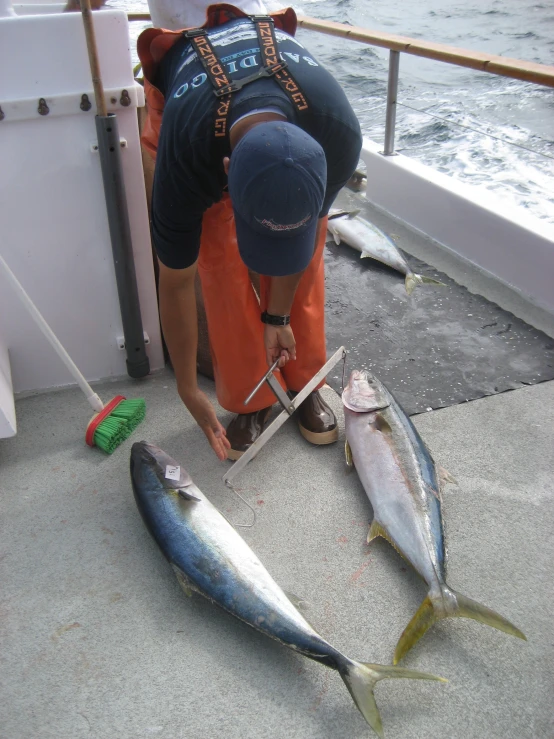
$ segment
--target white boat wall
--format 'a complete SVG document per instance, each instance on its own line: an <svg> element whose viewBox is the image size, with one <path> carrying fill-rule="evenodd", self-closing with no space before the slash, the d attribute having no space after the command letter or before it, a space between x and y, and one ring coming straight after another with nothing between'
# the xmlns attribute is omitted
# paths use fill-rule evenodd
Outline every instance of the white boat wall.
<svg viewBox="0 0 554 739"><path fill-rule="evenodd" d="M403 155L382 156L383 146L365 139L361 155L368 171L366 196L372 203L435 241L458 257L469 272L480 271L514 291L525 301L554 317L554 292L552 285L554 274L554 227L528 213L522 208L516 208L503 202L502 198L483 187L470 185L448 176ZM456 279L463 282L457 272Z"/></svg>
<svg viewBox="0 0 554 739"><path fill-rule="evenodd" d="M59 13L59 6L44 5L45 14L18 16L7 14L0 18L0 64L3 71L0 83L0 194L0 253L86 378L91 381L126 375L126 353L119 345L123 335L95 127L96 109L82 19L79 13ZM103 11L94 15L101 70L109 112L116 112L122 148L121 155L143 327L148 338L147 351L152 371L163 367L163 359L136 108L144 104L143 88L133 80L127 17L124 11ZM9 350L14 393L24 393L73 384L73 379L29 317L0 269L0 351ZM1 407L11 402L3 389Z"/></svg>
<svg viewBox="0 0 554 739"><path fill-rule="evenodd" d="M19 3L12 8L7 0L0 0L0 68L7 71L0 80L0 219L1 229L0 252L89 382L125 374L125 352L119 347L122 330L99 159L95 146L95 103L81 14L60 12L63 4ZM383 145L365 139L362 154L368 172L366 196L373 204L436 242L437 247L460 261L454 279L465 284L465 273L480 272L544 314L550 322L554 315L554 291L550 288L554 269L554 228L523 211L506 206L497 195L455 180L402 155L382 156ZM144 104L143 88L134 81L130 51L129 24L125 11L105 10L93 13L107 108L117 114L122 145L121 151L143 325L149 341L147 348L152 371L162 367L163 360L136 108ZM9 351L14 394L34 392L72 384L72 378L21 307L0 271L0 358ZM0 418L12 431L13 397L9 381L0 385ZM93 106L87 112L80 109L84 94Z"/></svg>

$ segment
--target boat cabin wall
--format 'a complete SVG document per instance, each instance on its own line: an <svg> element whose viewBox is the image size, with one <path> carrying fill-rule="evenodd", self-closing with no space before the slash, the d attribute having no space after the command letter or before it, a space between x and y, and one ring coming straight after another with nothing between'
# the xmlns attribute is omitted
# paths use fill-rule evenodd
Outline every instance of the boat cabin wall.
<svg viewBox="0 0 554 739"><path fill-rule="evenodd" d="M95 127L96 109L82 19L79 13L47 13L42 15L0 16L0 109L0 230L0 253L88 381L126 374L126 354L117 343L123 335ZM104 10L93 14L103 83L109 112L116 113L122 144L121 155L143 326L148 338L147 352L152 370L164 366L136 109L144 103L143 88L134 81L126 12ZM74 383L73 379L32 322L0 269L0 345L9 350L14 393L41 390Z"/></svg>

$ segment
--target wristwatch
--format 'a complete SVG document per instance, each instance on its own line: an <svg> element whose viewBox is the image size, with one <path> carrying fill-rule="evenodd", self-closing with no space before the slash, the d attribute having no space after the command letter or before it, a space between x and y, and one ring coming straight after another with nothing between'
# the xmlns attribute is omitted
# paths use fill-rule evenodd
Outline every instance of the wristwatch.
<svg viewBox="0 0 554 739"><path fill-rule="evenodd" d="M276 326L286 326L290 324L290 315L274 315L267 313L265 310L261 315L261 321L266 324Z"/></svg>

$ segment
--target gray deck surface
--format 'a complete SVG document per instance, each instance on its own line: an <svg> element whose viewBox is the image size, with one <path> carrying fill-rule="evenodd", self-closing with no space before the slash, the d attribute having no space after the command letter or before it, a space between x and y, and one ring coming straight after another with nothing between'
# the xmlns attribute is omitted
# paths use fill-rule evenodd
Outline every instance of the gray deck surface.
<svg viewBox="0 0 554 739"><path fill-rule="evenodd" d="M442 286L424 285L416 288L411 296L406 295L403 275L371 259L360 259L360 253L343 243L337 246L331 238L325 250L326 282L326 330L328 350L332 351L345 344L350 352L349 363L374 372L387 386L410 415L432 409L436 409L554 379L554 339L525 321L512 290L482 290L474 283L479 274L467 265L446 263L444 257L449 251L381 212L360 193L353 193L344 187L335 204L337 208L361 211L360 216L379 228L404 250L408 263L414 271L444 282ZM329 374L328 383L339 392L342 378L336 371ZM505 308L494 302L499 296Z"/></svg>
<svg viewBox="0 0 554 739"><path fill-rule="evenodd" d="M251 514L220 481L228 463L218 463L177 397L172 375L166 371L142 383L122 382L102 385L99 392L106 401L118 392L147 398L147 417L131 438L110 457L83 445L88 407L76 389L18 400L19 436L0 442L1 536L0 542L1 618L0 736L4 739L107 737L133 737L353 739L374 736L355 707L338 674L300 656L257 633L198 596L187 598L144 526L135 505L128 473L130 442L143 438L156 443L186 466L201 489L234 522L248 522ZM448 486L443 499L449 552L449 582L454 588L498 610L528 634L527 644L475 622L453 619L436 625L407 656L404 665L449 677L449 684L386 680L375 689L387 738L521 739L552 736L552 690L554 683L552 620L554 382L550 382L418 416L414 420L436 459L458 479L460 487ZM364 544L371 510L355 473L346 472L341 443L320 449L308 445L290 420L238 479L236 485L257 510L255 527L239 530L280 585L308 601L305 617L335 646L357 660L390 663L397 638L425 595L425 586L385 541ZM341 410L338 396L325 390L337 410ZM202 381L211 396L213 384Z"/></svg>

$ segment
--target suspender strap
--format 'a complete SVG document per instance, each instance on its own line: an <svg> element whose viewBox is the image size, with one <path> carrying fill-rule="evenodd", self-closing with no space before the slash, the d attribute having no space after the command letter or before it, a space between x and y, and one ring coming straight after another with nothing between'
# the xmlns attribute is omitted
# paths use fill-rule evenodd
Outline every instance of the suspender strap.
<svg viewBox="0 0 554 739"><path fill-rule="evenodd" d="M197 28L184 32L184 36L190 40L205 71L214 88L215 94L219 97L214 124L214 134L216 138L225 137L227 132L227 116L230 108L231 96L230 82L204 28Z"/></svg>
<svg viewBox="0 0 554 739"><path fill-rule="evenodd" d="M214 126L214 134L216 138L224 138L227 132L227 118L230 107L232 93L241 89L244 85L261 78L274 77L285 92L298 112L304 111L309 107L304 95L287 68L287 63L279 58L273 18L269 16L249 16L256 28L263 64L261 68L254 73L239 80L230 81L217 54L210 41L205 28L198 28L185 31L183 35L190 41L214 89L214 93L218 100Z"/></svg>
<svg viewBox="0 0 554 739"><path fill-rule="evenodd" d="M298 112L308 109L308 103L304 95L288 69L286 62L282 61L278 54L278 47L274 30L274 19L270 16L249 16L255 25L264 67L267 73L271 73L292 102Z"/></svg>

